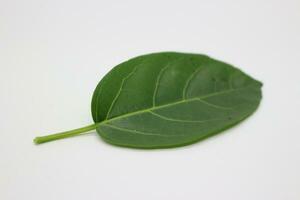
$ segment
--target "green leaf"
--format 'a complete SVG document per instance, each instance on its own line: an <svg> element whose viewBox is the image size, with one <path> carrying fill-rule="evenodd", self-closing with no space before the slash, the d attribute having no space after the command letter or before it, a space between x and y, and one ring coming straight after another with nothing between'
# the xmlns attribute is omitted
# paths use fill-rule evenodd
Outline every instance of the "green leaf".
<svg viewBox="0 0 300 200"><path fill-rule="evenodd" d="M253 79L234 67L203 55L176 53L157 53L142 56L132 59L117 66L102 79L94 93L92 103L92 111L94 122L99 123L96 129L100 136L109 143L124 146L142 148L154 148L178 146L188 144L212 135L233 125L244 119L255 111L261 99L261 83Z"/></svg>
<svg viewBox="0 0 300 200"><path fill-rule="evenodd" d="M231 65L222 62L203 55L168 52L163 52L136 57L115 67L101 80L94 92L92 100L92 114L95 124L82 129L96 129L99 135L107 142L115 145L138 148L163 148L180 146L192 143L220 132L236 124L250 115L257 109L261 99L261 90L262 84ZM58 134L60 138L69 137L70 131ZM40 143L56 139L50 138L43 140L40 136L36 142ZM74 136L82 130L76 129Z"/></svg>

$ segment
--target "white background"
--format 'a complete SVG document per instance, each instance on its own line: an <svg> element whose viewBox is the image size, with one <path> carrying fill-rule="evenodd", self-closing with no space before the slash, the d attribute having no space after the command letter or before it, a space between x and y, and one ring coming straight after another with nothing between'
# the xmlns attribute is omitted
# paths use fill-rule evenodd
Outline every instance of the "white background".
<svg viewBox="0 0 300 200"><path fill-rule="evenodd" d="M219 1L213 0L178 1L172 0L128 1L26 0L0 0L0 200L17 200L21 199L36 200L96 199L115 200L123 199L134 200L162 199L215 200L300 200L300 77L300 0ZM233 64L264 83L263 92L263 100L259 109L254 115L243 123L219 135L193 145L174 149L156 150L137 150L112 146L103 142L95 132L85 135L36 146L31 141L36 136L81 127L92 123L90 108L91 95L97 83L113 66L134 56L157 51L174 51L203 53Z"/></svg>

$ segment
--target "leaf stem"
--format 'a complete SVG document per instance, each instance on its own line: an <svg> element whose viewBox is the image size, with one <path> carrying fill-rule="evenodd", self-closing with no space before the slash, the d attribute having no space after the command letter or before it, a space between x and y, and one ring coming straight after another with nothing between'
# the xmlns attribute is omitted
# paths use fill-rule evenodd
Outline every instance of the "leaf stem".
<svg viewBox="0 0 300 200"><path fill-rule="evenodd" d="M35 144L39 144L49 142L55 140L71 137L79 135L85 132L87 132L96 129L97 125L98 124L93 124L84 127L72 130L58 133L44 136L38 137L37 137L33 140Z"/></svg>

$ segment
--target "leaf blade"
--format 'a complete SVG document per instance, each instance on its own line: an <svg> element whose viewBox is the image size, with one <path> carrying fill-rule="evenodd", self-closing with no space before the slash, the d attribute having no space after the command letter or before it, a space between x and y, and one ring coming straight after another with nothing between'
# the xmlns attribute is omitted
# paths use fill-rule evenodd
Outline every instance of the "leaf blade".
<svg viewBox="0 0 300 200"><path fill-rule="evenodd" d="M140 148L163 148L184 145L204 138L220 131L237 123L253 113L258 106L261 98L261 83L253 79L239 70L227 64L202 55L193 54L171 53L157 53L143 56L130 60L137 63L135 59L141 61L134 68L128 60L125 65L120 64L118 68L133 68L134 73L129 73L123 78L116 96L113 101L114 108L109 108L105 119L101 121L101 116L97 117L96 103L101 104L93 98L98 98L105 102L109 100L97 92L101 90L96 90L93 97L92 109L94 121L98 123L97 131L104 140L117 145ZM111 80L116 80L117 74L112 72L108 75ZM97 88L106 87L110 86L101 86L101 81ZM124 85L124 78L127 82Z"/></svg>

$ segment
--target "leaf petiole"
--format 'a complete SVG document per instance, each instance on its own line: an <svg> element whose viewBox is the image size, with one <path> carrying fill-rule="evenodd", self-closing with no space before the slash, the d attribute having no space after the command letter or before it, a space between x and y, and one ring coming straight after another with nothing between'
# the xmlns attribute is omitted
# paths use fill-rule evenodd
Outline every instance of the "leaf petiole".
<svg viewBox="0 0 300 200"><path fill-rule="evenodd" d="M35 144L39 144L49 142L55 140L71 137L76 136L89 131L96 129L97 125L98 124L93 124L84 127L72 130L58 133L44 136L38 137L37 137L33 140Z"/></svg>

